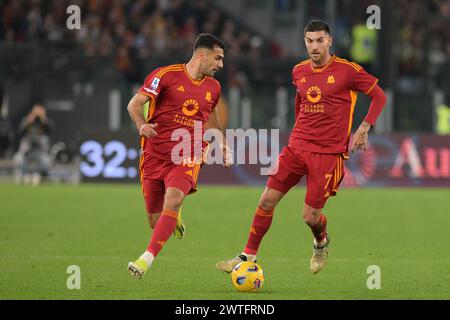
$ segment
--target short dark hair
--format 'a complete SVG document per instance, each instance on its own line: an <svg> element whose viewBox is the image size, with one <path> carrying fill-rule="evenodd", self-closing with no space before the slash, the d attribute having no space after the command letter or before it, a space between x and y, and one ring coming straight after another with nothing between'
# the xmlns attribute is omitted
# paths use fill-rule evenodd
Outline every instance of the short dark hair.
<svg viewBox="0 0 450 320"><path fill-rule="evenodd" d="M215 46L218 46L224 50L226 50L226 45L224 41L217 37L211 34L207 33L200 33L195 40L194 43L193 49L195 50L198 48L205 48L213 50Z"/></svg>
<svg viewBox="0 0 450 320"><path fill-rule="evenodd" d="M32 108L36 106L43 106L41 107L45 108L45 106L42 100L35 100L32 104Z"/></svg>
<svg viewBox="0 0 450 320"><path fill-rule="evenodd" d="M313 20L308 23L304 30L304 35L306 35L306 31L307 32L324 31L329 34L330 34L330 29L328 25L328 24L323 21L319 20Z"/></svg>

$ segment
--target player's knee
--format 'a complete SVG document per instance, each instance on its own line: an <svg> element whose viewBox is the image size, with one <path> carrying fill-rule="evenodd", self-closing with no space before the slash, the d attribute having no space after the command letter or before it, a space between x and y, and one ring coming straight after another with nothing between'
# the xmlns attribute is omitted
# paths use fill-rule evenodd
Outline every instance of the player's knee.
<svg viewBox="0 0 450 320"><path fill-rule="evenodd" d="M266 193L264 193L259 202L259 207L264 210L266 211L270 211L274 209L278 203L278 199L274 197L272 197Z"/></svg>
<svg viewBox="0 0 450 320"><path fill-rule="evenodd" d="M166 193L164 204L164 208L166 208L174 211L178 211L181 206L182 203L184 198L184 194L180 193Z"/></svg>

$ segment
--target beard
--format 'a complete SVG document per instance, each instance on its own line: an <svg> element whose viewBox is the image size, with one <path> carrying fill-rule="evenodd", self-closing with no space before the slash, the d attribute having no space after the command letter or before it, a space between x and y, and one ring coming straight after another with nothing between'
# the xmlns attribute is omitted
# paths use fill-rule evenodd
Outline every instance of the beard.
<svg viewBox="0 0 450 320"><path fill-rule="evenodd" d="M315 62L321 62L323 60L324 54L320 54L320 53L315 54L311 53L310 56L311 60Z"/></svg>
<svg viewBox="0 0 450 320"><path fill-rule="evenodd" d="M214 77L214 76L216 72L216 70L210 70L204 73L205 76Z"/></svg>
<svg viewBox="0 0 450 320"><path fill-rule="evenodd" d="M211 69L206 69L206 68L202 70L201 73L202 74L205 76L208 76L213 77L217 70Z"/></svg>

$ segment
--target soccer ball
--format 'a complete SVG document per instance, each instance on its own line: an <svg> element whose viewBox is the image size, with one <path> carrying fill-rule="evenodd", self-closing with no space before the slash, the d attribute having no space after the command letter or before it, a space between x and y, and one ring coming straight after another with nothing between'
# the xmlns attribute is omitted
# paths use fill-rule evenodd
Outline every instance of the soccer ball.
<svg viewBox="0 0 450 320"><path fill-rule="evenodd" d="M235 266L232 272L231 277L233 285L237 290L246 292L258 290L263 284L264 280L263 270L262 270L261 266L254 262L244 261Z"/></svg>

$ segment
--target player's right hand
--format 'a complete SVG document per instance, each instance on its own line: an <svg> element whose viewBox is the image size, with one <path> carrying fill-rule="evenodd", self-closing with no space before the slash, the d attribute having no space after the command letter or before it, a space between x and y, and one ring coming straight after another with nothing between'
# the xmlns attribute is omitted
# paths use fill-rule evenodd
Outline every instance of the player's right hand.
<svg viewBox="0 0 450 320"><path fill-rule="evenodd" d="M227 168L232 166L233 164L233 151L229 148L227 144L221 144L223 155L223 166Z"/></svg>
<svg viewBox="0 0 450 320"><path fill-rule="evenodd" d="M142 124L139 130L139 134L147 138L150 137L155 137L157 134L156 130L154 129L159 125L155 123L156 124L144 123L146 124Z"/></svg>
<svg viewBox="0 0 450 320"><path fill-rule="evenodd" d="M366 129L360 127L355 133L353 137L353 142L351 147L351 151L352 153L355 151L359 150L366 151L368 147L368 134Z"/></svg>

